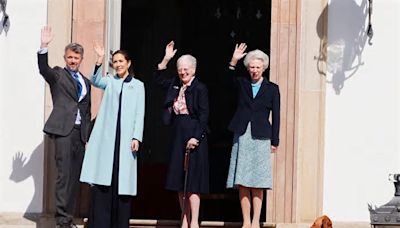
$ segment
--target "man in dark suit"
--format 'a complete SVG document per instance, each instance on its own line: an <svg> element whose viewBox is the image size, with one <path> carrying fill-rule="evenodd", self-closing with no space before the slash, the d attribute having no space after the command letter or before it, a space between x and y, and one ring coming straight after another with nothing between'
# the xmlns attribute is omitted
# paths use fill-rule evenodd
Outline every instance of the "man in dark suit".
<svg viewBox="0 0 400 228"><path fill-rule="evenodd" d="M48 62L48 45L53 38L51 27L45 26L41 32L41 45L38 55L38 64L40 73L49 85L51 92L53 105L53 109L44 127L43 131L49 135L54 141L55 145L55 156L57 171L56 190L56 219L57 227L63 228L70 227L76 227L73 223L73 217L76 198L79 188L79 177L86 143L88 139L88 126L90 122L90 82L79 71L79 67L83 58L83 48L80 44L72 43L65 47L64 59L66 66L63 68L57 66L53 68L49 67Z"/></svg>

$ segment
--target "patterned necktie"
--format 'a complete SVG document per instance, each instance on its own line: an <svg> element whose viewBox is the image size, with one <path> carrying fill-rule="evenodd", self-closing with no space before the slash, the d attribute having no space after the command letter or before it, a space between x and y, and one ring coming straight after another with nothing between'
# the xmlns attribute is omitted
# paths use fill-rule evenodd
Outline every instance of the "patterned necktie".
<svg viewBox="0 0 400 228"><path fill-rule="evenodd" d="M73 75L74 80L76 81L78 90L77 91L78 99L79 99L82 93L82 86L79 80L78 75L79 74L75 73Z"/></svg>

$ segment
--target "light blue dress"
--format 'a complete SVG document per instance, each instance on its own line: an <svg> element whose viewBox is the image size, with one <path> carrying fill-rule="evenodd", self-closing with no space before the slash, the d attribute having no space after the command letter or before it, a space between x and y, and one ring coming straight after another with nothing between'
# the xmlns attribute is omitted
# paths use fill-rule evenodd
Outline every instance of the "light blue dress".
<svg viewBox="0 0 400 228"><path fill-rule="evenodd" d="M272 176L271 153L271 143L269 139L256 139L251 137L251 123L249 122L245 133L242 135L235 134L234 136L227 182L227 188L236 188L240 185L245 187L271 189L272 187ZM253 98L254 98L258 91L261 84L252 84Z"/></svg>

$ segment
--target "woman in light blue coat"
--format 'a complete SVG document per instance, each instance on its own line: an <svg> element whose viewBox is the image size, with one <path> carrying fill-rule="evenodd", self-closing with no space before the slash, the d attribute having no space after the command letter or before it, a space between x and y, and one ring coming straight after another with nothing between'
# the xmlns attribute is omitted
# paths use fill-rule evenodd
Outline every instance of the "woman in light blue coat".
<svg viewBox="0 0 400 228"><path fill-rule="evenodd" d="M145 97L144 86L142 82L134 78L129 72L131 61L126 51L119 50L113 53L112 58L112 65L116 72L116 75L112 75L102 76L101 63L104 56L104 48L98 45L94 45L98 58L91 81L94 86L104 90L104 94L100 108L86 150L82 168L80 180L87 183L91 184L92 196L88 227L91 228L110 228L114 227L123 228L129 228L129 220L131 213L131 204L132 196L136 196L137 190L137 152L139 148L139 143L142 139L143 133Z"/></svg>

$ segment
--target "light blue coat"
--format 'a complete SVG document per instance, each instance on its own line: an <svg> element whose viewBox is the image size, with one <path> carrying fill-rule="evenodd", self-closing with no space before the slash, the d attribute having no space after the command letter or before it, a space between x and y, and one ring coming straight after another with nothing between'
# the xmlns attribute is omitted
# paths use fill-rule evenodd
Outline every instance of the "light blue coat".
<svg viewBox="0 0 400 228"><path fill-rule="evenodd" d="M134 78L129 83L123 83L123 80L116 76L109 75L102 78L102 71L100 68L92 77L91 81L94 86L105 90L104 94L94 127L89 140L85 154L81 172L80 181L88 183L109 186L111 185L113 164L115 139L119 104L119 96L122 88L121 119L120 152L118 186L118 191L119 195L136 195L137 191L137 155L131 151L131 145L132 139L136 139L142 142L144 120L145 100L145 95L144 86L142 82Z"/></svg>

